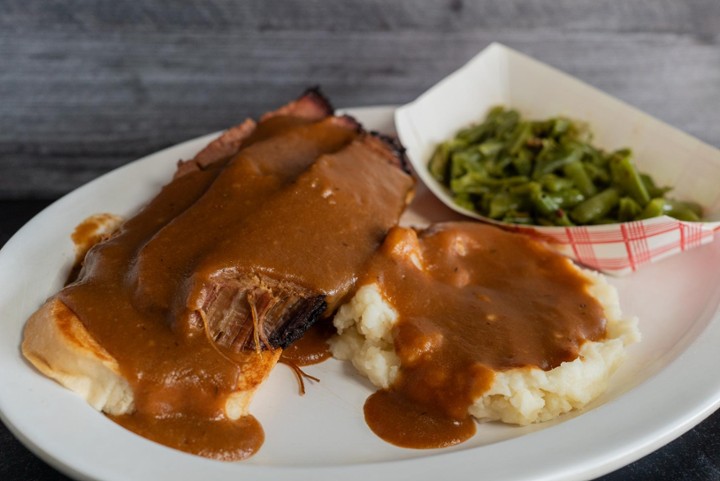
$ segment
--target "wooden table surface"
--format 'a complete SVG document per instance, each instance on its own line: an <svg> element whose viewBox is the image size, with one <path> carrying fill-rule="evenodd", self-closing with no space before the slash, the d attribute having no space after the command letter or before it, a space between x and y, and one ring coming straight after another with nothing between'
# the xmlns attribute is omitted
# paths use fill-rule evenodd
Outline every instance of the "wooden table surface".
<svg viewBox="0 0 720 481"><path fill-rule="evenodd" d="M37 211L64 194L103 173L169 145L232 125L248 116L257 115L293 97L310 85L321 85L336 106L400 104L411 100L493 41L499 41L573 75L709 143L720 147L720 2L716 0L558 0L432 1L202 0L179 2L148 0L138 2L37 0L0 0L0 245ZM720 480L720 412L667 446L602 479L612 480ZM24 448L4 426L0 425L0 480L66 480Z"/></svg>

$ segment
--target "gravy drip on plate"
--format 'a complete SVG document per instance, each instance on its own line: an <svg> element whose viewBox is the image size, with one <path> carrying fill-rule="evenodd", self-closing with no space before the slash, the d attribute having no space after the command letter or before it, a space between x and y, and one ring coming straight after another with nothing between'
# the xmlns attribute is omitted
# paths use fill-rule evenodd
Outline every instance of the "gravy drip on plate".
<svg viewBox="0 0 720 481"><path fill-rule="evenodd" d="M577 358L580 347L586 340L595 341L605 338L605 319L602 306L587 292L588 282L568 260L532 239L482 224L458 222L439 224L419 233L412 229L396 228L390 232L363 283L378 283L381 291L399 315L393 334L395 349L401 361L399 376L389 390L377 392L368 399L364 408L366 421L373 431L388 442L404 447L423 448L442 447L462 442L474 434L475 427L467 408L493 384L494 372L513 368L534 367L549 370Z"/></svg>

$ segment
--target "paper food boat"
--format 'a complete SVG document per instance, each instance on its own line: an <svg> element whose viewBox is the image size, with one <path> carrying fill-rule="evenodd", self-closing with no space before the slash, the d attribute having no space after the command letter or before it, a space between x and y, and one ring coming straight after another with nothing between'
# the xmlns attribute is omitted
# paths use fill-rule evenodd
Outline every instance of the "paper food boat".
<svg viewBox="0 0 720 481"><path fill-rule="evenodd" d="M464 66L441 81L411 103L399 108L394 115L397 131L418 176L433 193L455 211L511 229L539 236L553 243L558 250L585 265L607 273L618 275L633 272L640 266L712 241L716 232L720 231L720 151L570 76L495 42L485 49ZM680 200L696 201L704 207L704 222L682 222L666 216L616 224L575 227L531 227L500 223L455 205L446 189L431 177L426 165L437 144L452 137L463 127L482 121L489 109L498 105L514 108L526 119L542 119L559 115L586 122L593 135L593 144L607 151L628 147L632 149L638 169L651 175L658 185L673 186L670 197Z"/></svg>

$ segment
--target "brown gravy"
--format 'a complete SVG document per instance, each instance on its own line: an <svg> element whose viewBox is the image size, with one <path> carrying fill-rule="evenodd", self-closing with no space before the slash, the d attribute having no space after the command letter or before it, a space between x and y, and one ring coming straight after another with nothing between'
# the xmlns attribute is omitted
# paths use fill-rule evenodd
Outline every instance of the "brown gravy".
<svg viewBox="0 0 720 481"><path fill-rule="evenodd" d="M360 271L404 209L412 181L401 169L363 147L370 137L358 132L356 126L331 117L317 122L290 121L278 116L261 122L238 156L174 178L143 210L123 224L115 234L89 251L78 279L60 292L59 297L81 321L91 334L116 360L134 392L135 413L112 419L142 436L187 452L225 460L243 459L259 449L264 437L260 424L250 415L232 421L226 416L225 403L233 393L254 391L281 355L281 349L233 352L222 351L211 340L202 323L203 286L219 272L267 276L291 281L326 296L330 310L353 287ZM298 365L318 362L325 357L324 334L321 329L287 353Z"/></svg>
<svg viewBox="0 0 720 481"><path fill-rule="evenodd" d="M65 285L72 283L76 280L81 270L83 261L89 249L109 236L117 228L121 221L121 218L115 215L107 213L101 213L90 216L77 225L71 235L71 239L75 248L75 261L66 280Z"/></svg>
<svg viewBox="0 0 720 481"><path fill-rule="evenodd" d="M253 415L247 415L231 421L226 419L210 420L203 417L186 416L162 418L137 412L120 416L110 416L114 421L139 435L169 447L193 454L225 461L231 461L244 459L252 455L259 450L264 441L264 432L261 425Z"/></svg>
<svg viewBox="0 0 720 481"><path fill-rule="evenodd" d="M387 441L400 446L418 448L442 447L463 441L474 434L474 424L467 413L471 403L492 385L494 372L521 367L538 367L547 371L577 357L580 346L587 340L602 340L606 334L603 307L587 291L588 281L571 266L570 261L530 238L477 223L447 223L437 225L419 233L411 229L395 228L389 234L363 283L377 282L383 293L400 315L393 332L395 347L401 361L400 374L389 391L380 391L369 398L365 406L366 421L373 431ZM424 268L420 270L413 262L414 255Z"/></svg>

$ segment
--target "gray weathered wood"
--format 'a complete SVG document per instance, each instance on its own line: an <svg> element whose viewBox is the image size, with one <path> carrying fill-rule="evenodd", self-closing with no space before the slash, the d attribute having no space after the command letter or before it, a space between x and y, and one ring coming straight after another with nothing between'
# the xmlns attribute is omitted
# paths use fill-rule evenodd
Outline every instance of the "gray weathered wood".
<svg viewBox="0 0 720 481"><path fill-rule="evenodd" d="M56 197L115 167L173 143L232 125L247 115L256 115L296 95L308 85L320 84L338 106L403 103L410 100L492 41L502 42L572 74L714 145L720 145L720 21L720 3L715 0L676 1L546 0L482 1L320 1L284 0L239 2L224 0L182 2L48 1L1 1L0 28L0 198Z"/></svg>

